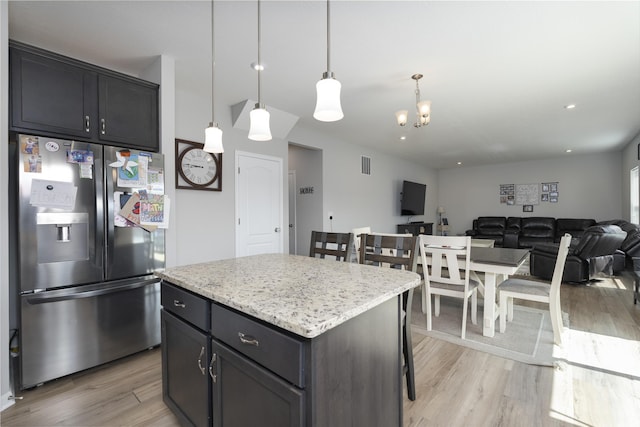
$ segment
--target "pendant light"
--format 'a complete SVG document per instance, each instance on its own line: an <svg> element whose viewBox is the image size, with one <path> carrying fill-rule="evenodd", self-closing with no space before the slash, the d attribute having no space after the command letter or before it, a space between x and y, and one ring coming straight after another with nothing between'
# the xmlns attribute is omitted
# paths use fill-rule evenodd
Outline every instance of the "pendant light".
<svg viewBox="0 0 640 427"><path fill-rule="evenodd" d="M320 121L329 122L338 121L344 117L340 100L341 83L335 79L334 74L330 69L330 5L329 0L327 0L327 71L323 73L322 78L316 85L317 97L317 101L314 114L314 118Z"/></svg>
<svg viewBox="0 0 640 427"><path fill-rule="evenodd" d="M261 101L261 73L263 68L261 60L261 2L258 0L258 62L256 67L258 75L258 101L255 105L254 109L250 112L250 128L248 138L257 141L267 141L272 139L269 122L270 114L266 109L264 105Z"/></svg>
<svg viewBox="0 0 640 427"><path fill-rule="evenodd" d="M215 107L214 96L215 74L215 52L214 29L214 0L212 0L211 3L211 81L211 100L212 104L211 106L212 120L209 125L205 130L205 142L203 150L210 153L223 153L224 151L222 140L222 130L218 127L218 123L215 122Z"/></svg>

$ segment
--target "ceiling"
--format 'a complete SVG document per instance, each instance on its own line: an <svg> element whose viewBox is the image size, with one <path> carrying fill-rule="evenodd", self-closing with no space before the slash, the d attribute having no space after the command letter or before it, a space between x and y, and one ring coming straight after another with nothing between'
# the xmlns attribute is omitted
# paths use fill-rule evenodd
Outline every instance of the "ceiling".
<svg viewBox="0 0 640 427"><path fill-rule="evenodd" d="M298 125L314 128L332 139L346 141L413 160L435 169L478 165L620 150L640 132L640 1L505 2L463 1L331 1L331 69L342 84L343 121L328 123L316 122L312 116L315 105L315 84L326 69L326 3L322 1L267 1L262 2L262 59L266 66L262 76L262 100L268 106L299 116ZM150 65L159 53L175 58L177 89L210 97L211 75L210 2L201 1L9 1L9 32L10 38L133 75ZM216 71L215 105L218 109L257 97L256 75L249 65L257 59L257 12L256 1L215 1ZM415 108L413 73L424 74L420 84L423 99L432 100L432 121L427 128L399 127L395 122L395 110ZM563 107L568 104L577 104L571 111Z"/></svg>

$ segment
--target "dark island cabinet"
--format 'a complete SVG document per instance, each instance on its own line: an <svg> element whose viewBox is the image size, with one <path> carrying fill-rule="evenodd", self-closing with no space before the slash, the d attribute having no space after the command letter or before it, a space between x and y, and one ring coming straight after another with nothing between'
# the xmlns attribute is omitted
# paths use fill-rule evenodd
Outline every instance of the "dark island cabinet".
<svg viewBox="0 0 640 427"><path fill-rule="evenodd" d="M179 419L182 425L197 426L205 426L210 425L208 363L210 359L210 350L209 339L206 335L182 320L162 309L161 313L162 343L163 401L169 406Z"/></svg>
<svg viewBox="0 0 640 427"><path fill-rule="evenodd" d="M273 427L340 427L363 426L379 427L402 426L402 381L400 319L400 299L393 298L313 338L302 337L229 307L219 304L163 280L162 287L162 354L163 400L185 426L242 427L250 426Z"/></svg>
<svg viewBox="0 0 640 427"><path fill-rule="evenodd" d="M118 73L11 40L10 45L10 130L21 132L31 132L54 137L83 139L91 142L106 143L157 152L159 148L158 113L158 85Z"/></svg>
<svg viewBox="0 0 640 427"><path fill-rule="evenodd" d="M214 339L212 343L213 360L212 376L213 388L212 393L213 425L217 427L274 426L282 427L304 426L304 391L285 381L251 360ZM287 358L283 353L282 357Z"/></svg>
<svg viewBox="0 0 640 427"><path fill-rule="evenodd" d="M208 330L210 303L206 299L163 282L161 288L161 300L163 308L161 312L163 400L178 418L182 426L211 426L211 385L209 373L209 364L211 360L211 341Z"/></svg>

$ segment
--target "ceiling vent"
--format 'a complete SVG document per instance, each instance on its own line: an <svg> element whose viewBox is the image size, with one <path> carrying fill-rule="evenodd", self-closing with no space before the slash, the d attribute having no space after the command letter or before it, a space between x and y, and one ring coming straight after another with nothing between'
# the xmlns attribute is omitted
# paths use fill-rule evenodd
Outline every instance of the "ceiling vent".
<svg viewBox="0 0 640 427"><path fill-rule="evenodd" d="M366 156L361 156L361 174L366 175L371 175L371 158Z"/></svg>

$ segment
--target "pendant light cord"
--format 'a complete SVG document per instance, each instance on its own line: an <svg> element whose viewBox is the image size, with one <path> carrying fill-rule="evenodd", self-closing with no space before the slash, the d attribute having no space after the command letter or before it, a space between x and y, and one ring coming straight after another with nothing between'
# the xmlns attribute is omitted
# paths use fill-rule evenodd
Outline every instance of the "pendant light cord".
<svg viewBox="0 0 640 427"><path fill-rule="evenodd" d="M212 70L211 75L211 100L212 104L211 107L212 119L212 123L215 123L215 104L214 100L215 84L215 53L214 30L214 0L212 0L211 3L211 66Z"/></svg>
<svg viewBox="0 0 640 427"><path fill-rule="evenodd" d="M260 0L258 0L258 104L261 105L261 71L262 67L261 56L261 4Z"/></svg>
<svg viewBox="0 0 640 427"><path fill-rule="evenodd" d="M327 29L326 34L327 32L327 72L330 72L331 68L330 67L330 2L331 1L327 0L327 20L326 18Z"/></svg>

